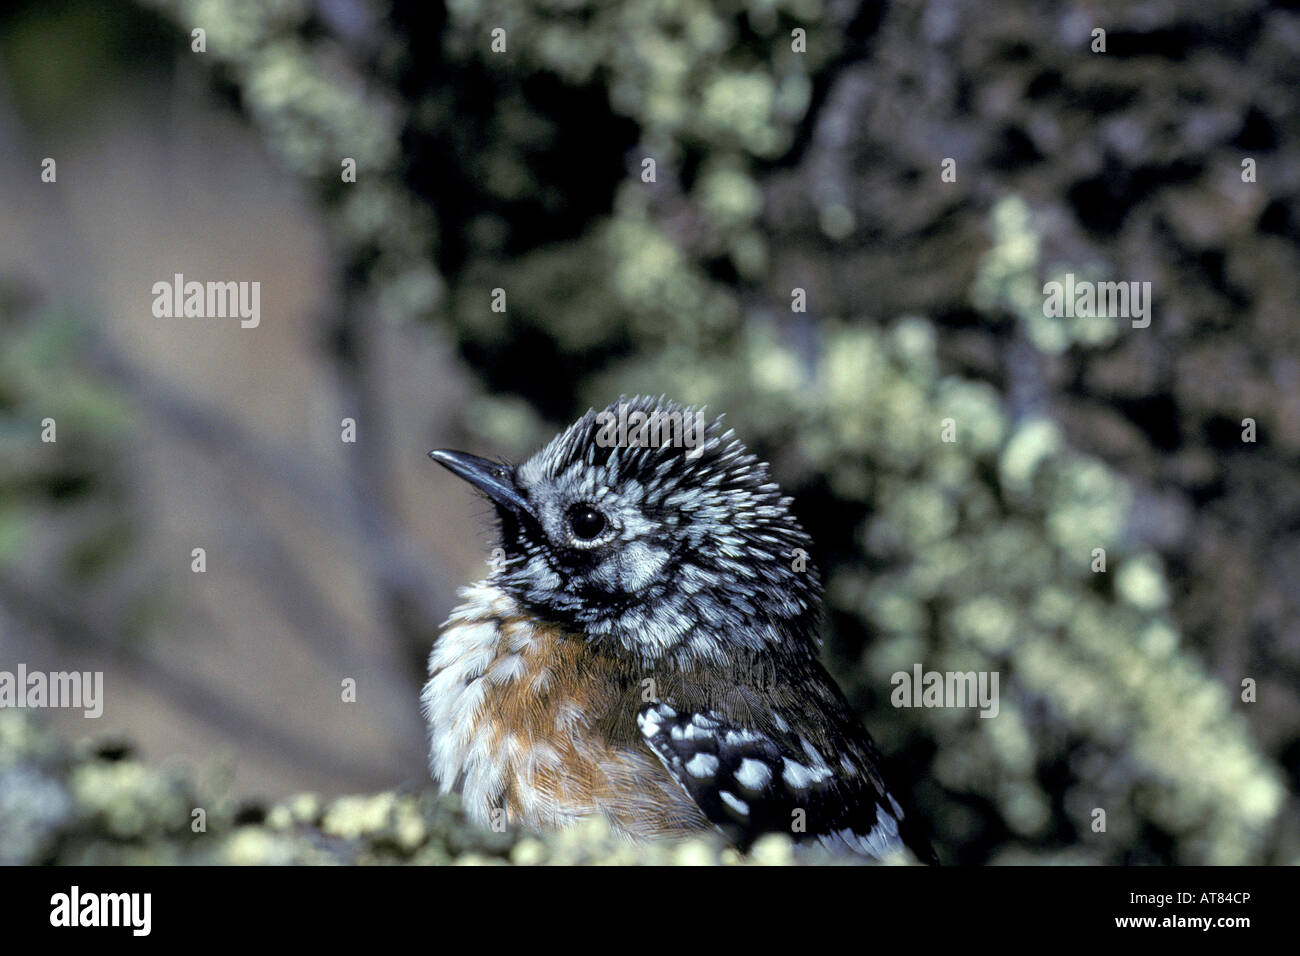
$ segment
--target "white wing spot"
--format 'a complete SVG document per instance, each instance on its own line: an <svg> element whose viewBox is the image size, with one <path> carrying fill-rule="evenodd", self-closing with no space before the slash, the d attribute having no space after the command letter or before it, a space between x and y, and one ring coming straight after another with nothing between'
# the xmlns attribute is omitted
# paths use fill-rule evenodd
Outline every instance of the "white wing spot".
<svg viewBox="0 0 1300 956"><path fill-rule="evenodd" d="M797 762L788 758L784 758L783 779L788 785L797 789L805 789L812 783L812 774L810 770Z"/></svg>
<svg viewBox="0 0 1300 956"><path fill-rule="evenodd" d="M749 808L748 804L742 801L727 791L720 791L719 796L722 801L736 813L743 816L748 816L749 812Z"/></svg>
<svg viewBox="0 0 1300 956"><path fill-rule="evenodd" d="M686 771L692 776L699 778L712 778L716 772L719 762L716 756L704 753L698 753L685 764Z"/></svg>
<svg viewBox="0 0 1300 956"><path fill-rule="evenodd" d="M751 758L744 758L735 774L736 781L747 790L758 791L765 787L771 778L771 768L761 761Z"/></svg>

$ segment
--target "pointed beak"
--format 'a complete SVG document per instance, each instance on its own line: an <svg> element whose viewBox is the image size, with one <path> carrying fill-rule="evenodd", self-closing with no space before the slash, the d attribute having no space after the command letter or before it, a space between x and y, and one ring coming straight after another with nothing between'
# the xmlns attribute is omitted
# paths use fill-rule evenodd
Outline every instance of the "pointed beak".
<svg viewBox="0 0 1300 956"><path fill-rule="evenodd" d="M513 469L500 463L466 453L447 449L429 451L428 457L446 468L475 487L495 503L516 512L535 516L531 505L519 492L515 484Z"/></svg>

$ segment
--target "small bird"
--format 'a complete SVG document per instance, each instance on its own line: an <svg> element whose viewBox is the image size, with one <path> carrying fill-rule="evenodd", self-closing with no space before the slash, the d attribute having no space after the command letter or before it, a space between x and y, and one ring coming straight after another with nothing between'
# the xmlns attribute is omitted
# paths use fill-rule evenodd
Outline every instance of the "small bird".
<svg viewBox="0 0 1300 956"><path fill-rule="evenodd" d="M884 784L878 750L817 656L821 587L808 557L812 544L767 469L718 419L704 424L702 411L661 399L637 397L585 415L517 467L446 449L428 454L490 499L499 522L499 545L489 578L460 592L463 599L433 646L421 702L430 730L430 769L444 791L457 790L470 817L484 824L504 820L534 829L560 828L602 814L614 830L639 840L718 830L744 850L763 833L776 832L835 851L881 859L907 848L923 862L937 862L914 813ZM695 420L700 426L693 448L675 425ZM638 426L618 432L606 426L617 416Z"/></svg>

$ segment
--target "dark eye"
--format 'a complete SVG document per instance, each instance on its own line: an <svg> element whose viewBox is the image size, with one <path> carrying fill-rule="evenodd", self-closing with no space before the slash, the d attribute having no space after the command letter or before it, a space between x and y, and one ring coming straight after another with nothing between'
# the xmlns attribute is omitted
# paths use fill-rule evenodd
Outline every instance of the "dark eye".
<svg viewBox="0 0 1300 956"><path fill-rule="evenodd" d="M606 520L603 514L588 505L579 505L571 509L569 513L569 522L575 536L584 540L590 540L596 538L604 529L606 525Z"/></svg>

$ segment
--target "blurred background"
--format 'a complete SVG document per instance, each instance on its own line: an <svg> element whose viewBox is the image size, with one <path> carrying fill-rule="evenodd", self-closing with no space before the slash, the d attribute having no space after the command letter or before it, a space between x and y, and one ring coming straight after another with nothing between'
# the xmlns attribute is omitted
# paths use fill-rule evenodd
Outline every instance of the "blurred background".
<svg viewBox="0 0 1300 956"><path fill-rule="evenodd" d="M167 766L247 808L307 791L330 795L428 789L418 693L430 644L460 585L484 576L491 545L485 505L423 455L435 446L518 460L583 410L641 391L709 405L771 464L814 538L827 589L826 659L931 825L941 858L958 863L1300 863L1300 206L1300 10L1294 2L724 0L368 2L364 0L17 0L0 11L0 669L104 671L104 717L52 710L27 715L54 748L92 735L95 758ZM7 713L0 728L0 858L50 860L98 785L64 786ZM1066 275L1152 283L1152 321L1044 318L1042 284ZM924 669L1000 672L1001 712L890 707L890 674ZM261 282L261 320L154 318L151 287L173 278ZM39 441L44 418L57 421L57 443ZM958 442L940 442L943 419L956 422Z"/></svg>

